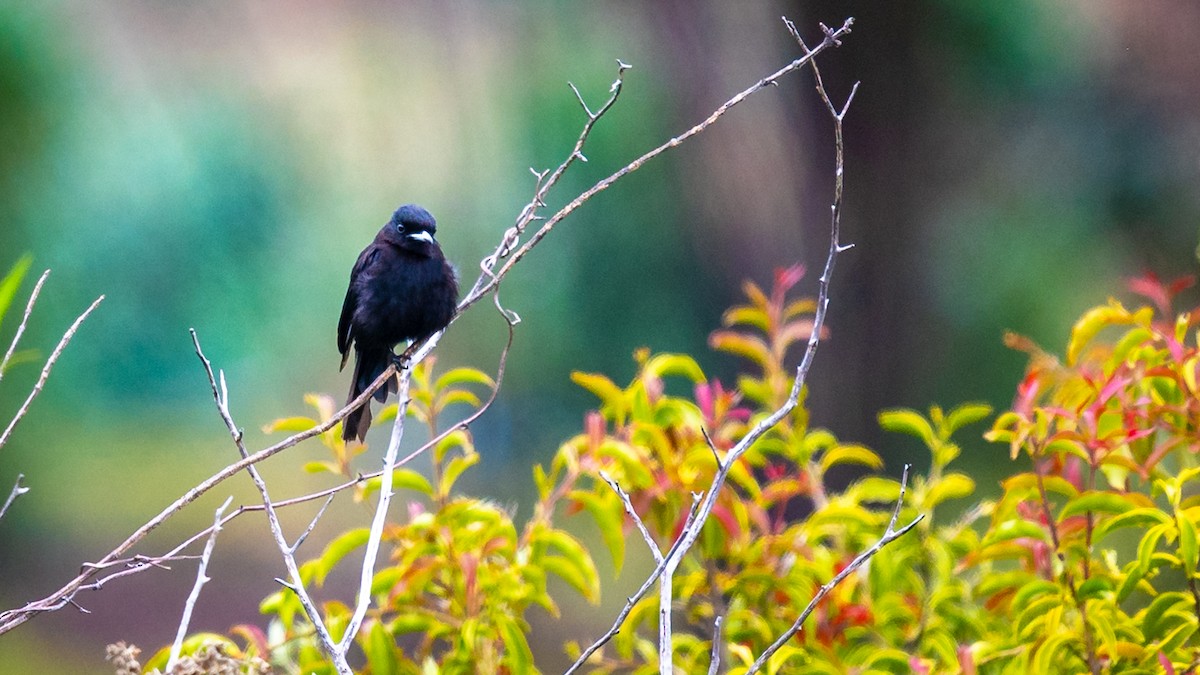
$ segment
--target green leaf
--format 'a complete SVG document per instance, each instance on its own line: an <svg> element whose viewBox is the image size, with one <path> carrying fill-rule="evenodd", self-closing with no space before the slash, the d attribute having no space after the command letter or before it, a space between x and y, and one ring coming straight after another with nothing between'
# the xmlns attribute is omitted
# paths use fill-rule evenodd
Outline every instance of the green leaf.
<svg viewBox="0 0 1200 675"><path fill-rule="evenodd" d="M375 621L367 635L366 643L362 646L370 668L371 675L394 675L399 672L399 662L396 645L394 640L380 621Z"/></svg>
<svg viewBox="0 0 1200 675"><path fill-rule="evenodd" d="M1142 537L1138 545L1138 553L1137 558L1141 575L1151 570L1158 543L1168 530L1173 527L1171 523L1165 523L1150 528Z"/></svg>
<svg viewBox="0 0 1200 675"><path fill-rule="evenodd" d="M263 433L288 432L294 433L306 431L318 425L317 421L311 418L300 416L279 418L263 426L262 429Z"/></svg>
<svg viewBox="0 0 1200 675"><path fill-rule="evenodd" d="M931 509L945 501L965 497L975 493L975 482L966 475L959 473L951 473L946 475L928 490L925 507Z"/></svg>
<svg viewBox="0 0 1200 675"><path fill-rule="evenodd" d="M953 434L964 427L982 420L991 414L993 410L991 406L985 403L966 403L958 406L951 411L947 417L945 427L948 434Z"/></svg>
<svg viewBox="0 0 1200 675"><path fill-rule="evenodd" d="M658 354L648 360L643 369L643 375L661 379L670 376L686 377L696 383L706 382L706 377L697 362L690 356L683 354Z"/></svg>
<svg viewBox="0 0 1200 675"><path fill-rule="evenodd" d="M0 322L1 324L20 285L32 262L32 256L26 253L18 260L0 282Z"/></svg>
<svg viewBox="0 0 1200 675"><path fill-rule="evenodd" d="M313 561L315 574L314 581L317 585L321 585L329 573L346 555L357 548L365 545L369 537L369 530L365 528L357 528L344 533L333 540L326 546L319 558Z"/></svg>
<svg viewBox="0 0 1200 675"><path fill-rule="evenodd" d="M1196 526L1181 513L1177 513L1176 518L1179 535L1179 545L1178 552L1183 564L1185 573L1188 579L1194 579L1200 554L1198 548Z"/></svg>
<svg viewBox="0 0 1200 675"><path fill-rule="evenodd" d="M1189 607L1192 603L1191 598L1183 592L1172 591L1159 594L1147 607L1142 617L1141 622L1145 637L1150 641L1165 636L1166 631L1170 630L1172 624L1163 621L1164 617L1175 607Z"/></svg>
<svg viewBox="0 0 1200 675"><path fill-rule="evenodd" d="M434 384L433 389L439 391L454 385L467 384L479 384L491 388L495 388L495 381L483 371L473 368L461 367L450 370L438 377Z"/></svg>
<svg viewBox="0 0 1200 675"><path fill-rule="evenodd" d="M888 431L907 434L916 437L924 442L928 448L934 448L936 441L933 430L928 421L918 413L910 409L893 409L881 411L877 416L881 427Z"/></svg>
<svg viewBox="0 0 1200 675"><path fill-rule="evenodd" d="M583 505L595 522L614 562L615 574L619 576L623 565L625 550L625 535L623 529L624 506L616 494L608 493L604 496L582 490L574 490L568 493L567 498Z"/></svg>
<svg viewBox="0 0 1200 675"><path fill-rule="evenodd" d="M1169 523L1171 518L1156 507L1145 507L1131 510L1100 522L1096 527L1093 533L1093 541L1097 543L1109 534L1117 530L1132 527L1142 528Z"/></svg>
<svg viewBox="0 0 1200 675"><path fill-rule="evenodd" d="M831 467L841 464L859 464L877 470L883 467L883 461L876 453L862 445L852 444L834 446L823 453L820 459L820 465L822 472L828 471Z"/></svg>
<svg viewBox="0 0 1200 675"><path fill-rule="evenodd" d="M393 490L400 489L412 490L432 497L434 493L433 487L427 478L418 472L409 469L401 468L393 470ZM376 476L367 480L364 486L364 494L369 495L379 490L382 483L381 476Z"/></svg>
<svg viewBox="0 0 1200 675"><path fill-rule="evenodd" d="M438 489L438 495L445 497L449 495L454 484L464 471L478 463L479 459L479 454L474 452L467 455L455 456L448 462L439 482Z"/></svg>
<svg viewBox="0 0 1200 675"><path fill-rule="evenodd" d="M594 563L582 544L566 531L546 529L541 534L546 543L562 555L556 556L546 556L542 562L546 570L561 577L589 601L595 603L599 601L599 577Z"/></svg>
<svg viewBox="0 0 1200 675"><path fill-rule="evenodd" d="M1120 493L1104 491L1087 491L1068 501L1059 514L1058 519L1059 523L1072 516L1080 515L1090 512L1097 513L1122 514L1144 505L1146 501L1145 497L1137 493Z"/></svg>
<svg viewBox="0 0 1200 675"><path fill-rule="evenodd" d="M1021 538L1030 538L1049 543L1048 536L1043 528L1032 522L1021 520L1009 520L1000 523L988 531L980 545L984 547Z"/></svg>
<svg viewBox="0 0 1200 675"><path fill-rule="evenodd" d="M513 619L509 617L501 617L497 621L502 641L505 647L504 663L508 665L511 673L533 673L533 655L524 633Z"/></svg>

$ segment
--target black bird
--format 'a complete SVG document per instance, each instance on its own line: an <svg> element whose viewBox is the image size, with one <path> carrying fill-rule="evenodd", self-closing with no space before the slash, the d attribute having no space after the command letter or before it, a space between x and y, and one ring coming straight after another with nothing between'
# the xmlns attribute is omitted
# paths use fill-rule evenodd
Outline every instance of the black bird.
<svg viewBox="0 0 1200 675"><path fill-rule="evenodd" d="M409 203L397 209L369 246L363 250L352 269L338 327L338 347L342 356L341 369L345 367L353 343L356 360L347 403L361 394L387 367L390 361L396 358L393 349L400 341L424 339L445 327L454 315L458 298L457 276L453 267L448 263L435 239L436 225L434 217L422 207ZM343 439L364 441L371 422L370 402L367 401L343 420ZM394 379L384 388L380 388L373 397L381 403L397 388Z"/></svg>

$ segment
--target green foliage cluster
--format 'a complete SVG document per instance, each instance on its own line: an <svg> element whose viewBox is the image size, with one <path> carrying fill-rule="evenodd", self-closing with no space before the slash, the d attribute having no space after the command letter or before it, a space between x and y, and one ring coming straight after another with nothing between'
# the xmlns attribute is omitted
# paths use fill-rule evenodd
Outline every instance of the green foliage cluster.
<svg viewBox="0 0 1200 675"><path fill-rule="evenodd" d="M1021 337L1008 341L1032 356L1011 410L999 414L986 438L1005 445L1026 469L1003 481L1000 498L969 503L976 483L953 466L962 451L955 435L992 415L987 405L883 411L878 418L885 429L918 438L929 452L930 470L912 480L902 502L900 522L925 514L917 529L893 542L824 598L798 634L767 663L767 673L1195 673L1200 592L1197 586L1200 450L1200 309L1174 314L1170 303L1185 282L1165 284L1149 276L1133 284L1152 304L1130 311L1114 300L1087 312L1074 327L1062 362ZM643 546L622 501L601 476L620 484L655 543L664 550L678 537L697 494L709 488L720 456L787 398L793 373L788 356L811 334L814 303L788 297L804 271L798 267L778 271L769 292L747 282L747 304L730 309L710 341L714 349L743 357L750 365L731 387L707 376L690 355L637 353L638 374L625 387L600 374L576 373L572 378L600 400L579 434L562 445L550 464L533 468L537 502L530 520L518 529L509 512L487 501L454 493L455 480L479 459L469 433L455 430L433 449L433 480L403 467L396 471L396 484L411 491L408 512L384 531L391 558L374 576L375 603L359 639L366 673L534 673L526 615L535 606L558 615L548 578L555 575L589 601L597 602L601 586L592 554L559 523L571 513L589 513L619 571L631 542ZM723 672L740 673L794 622L819 588L880 538L902 489L897 481L877 473L884 463L876 452L812 427L802 404L752 446L734 467L698 542L675 575L674 663L684 673L708 671L716 617L723 619L719 649ZM294 596L284 589L263 601L269 629L241 626L219 640L232 658L263 658L286 672L332 673ZM590 658L589 673L657 673L657 596L638 601L618 634ZM481 404L475 391L494 385L480 372L459 368L438 376L428 361L414 371L412 415L436 434L438 416L449 403ZM306 583L316 586L366 539L365 529L345 533L302 568ZM345 447L336 428L321 437L334 458L308 467L352 478L354 448ZM332 399L312 397L319 417L279 420L271 431L306 429L332 413ZM332 600L321 608L337 639L351 609ZM866 475L838 489L826 477L844 464ZM378 481L358 485L355 498L370 501ZM576 657L583 647L571 641L565 651Z"/></svg>

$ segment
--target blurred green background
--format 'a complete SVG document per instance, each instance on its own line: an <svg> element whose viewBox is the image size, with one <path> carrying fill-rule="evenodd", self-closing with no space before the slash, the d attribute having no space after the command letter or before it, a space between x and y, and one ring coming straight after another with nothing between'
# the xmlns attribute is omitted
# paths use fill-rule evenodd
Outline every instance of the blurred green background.
<svg viewBox="0 0 1200 675"><path fill-rule="evenodd" d="M53 268L23 345L47 354L70 321L101 292L108 298L71 344L40 399L0 457L0 488L6 493L20 471L31 489L0 524L0 607L8 609L52 591L188 488L235 458L186 332L192 326L230 382L233 412L255 449L273 440L257 430L275 417L304 413L304 392L345 393L333 335L348 272L357 254L400 202L418 201L439 217L441 243L467 282L532 192L530 169L555 166L569 149L583 120L567 80L595 105L605 98L618 58L634 65L619 104L597 128L586 155L551 198L551 208L704 116L727 98L798 55L778 17L787 14L816 42L816 23L859 18L845 46L820 61L836 98L863 81L847 122L847 192L843 239L857 244L838 264L827 341L813 371L810 400L816 423L885 452L891 469L924 459L916 445L880 435L873 418L882 407L980 400L1006 406L1025 360L1001 345L1002 331L1014 328L1057 352L1078 312L1123 290L1123 278L1151 268L1164 277L1193 271L1200 206L1200 4L1178 1L1055 0L874 2L668 1L383 2L0 0L0 270L31 251L35 266L0 334L6 347L37 271ZM573 368L630 378L635 348L697 353L710 374L731 378L738 363L706 352L706 338L747 277L768 284L772 268L802 261L815 270L824 260L832 182L831 126L804 71L748 101L704 135L659 159L580 209L507 279L503 299L522 316L501 399L474 428L485 464L459 484L520 510L532 491L528 470L577 429L592 399L568 383ZM104 673L103 645L122 638L153 650L170 641L194 573L185 563L173 572L149 572L78 597L90 616L65 608L0 637L0 671L7 673ZM283 571L263 520L247 516L223 533L192 628L219 630L249 620ZM535 617L539 663L550 672L561 663L560 641L595 636L639 570L633 564L599 610L566 604L564 621ZM439 348L440 363L494 369L504 325L485 302L452 329ZM219 487L139 549L157 553L204 526L227 494L251 504L256 497L244 476ZM298 469L324 452L314 444L289 451L264 466L277 495L292 495L329 484ZM1008 467L1004 449L973 440L962 462L987 487ZM37 363L16 367L0 385L0 416L6 423L37 377ZM337 528L366 521L362 507L339 503L308 545L313 553ZM288 524L298 533L312 514L297 510Z"/></svg>

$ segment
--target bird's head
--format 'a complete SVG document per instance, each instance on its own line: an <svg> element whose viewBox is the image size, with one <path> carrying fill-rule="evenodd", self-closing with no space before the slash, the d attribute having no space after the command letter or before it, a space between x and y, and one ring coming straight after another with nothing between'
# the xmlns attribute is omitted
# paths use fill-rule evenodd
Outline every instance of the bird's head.
<svg viewBox="0 0 1200 675"><path fill-rule="evenodd" d="M433 216L425 209L415 204L408 204L398 208L384 229L385 237L396 246L411 251L426 254L430 252L431 247L437 246L434 236L436 232L436 222Z"/></svg>

